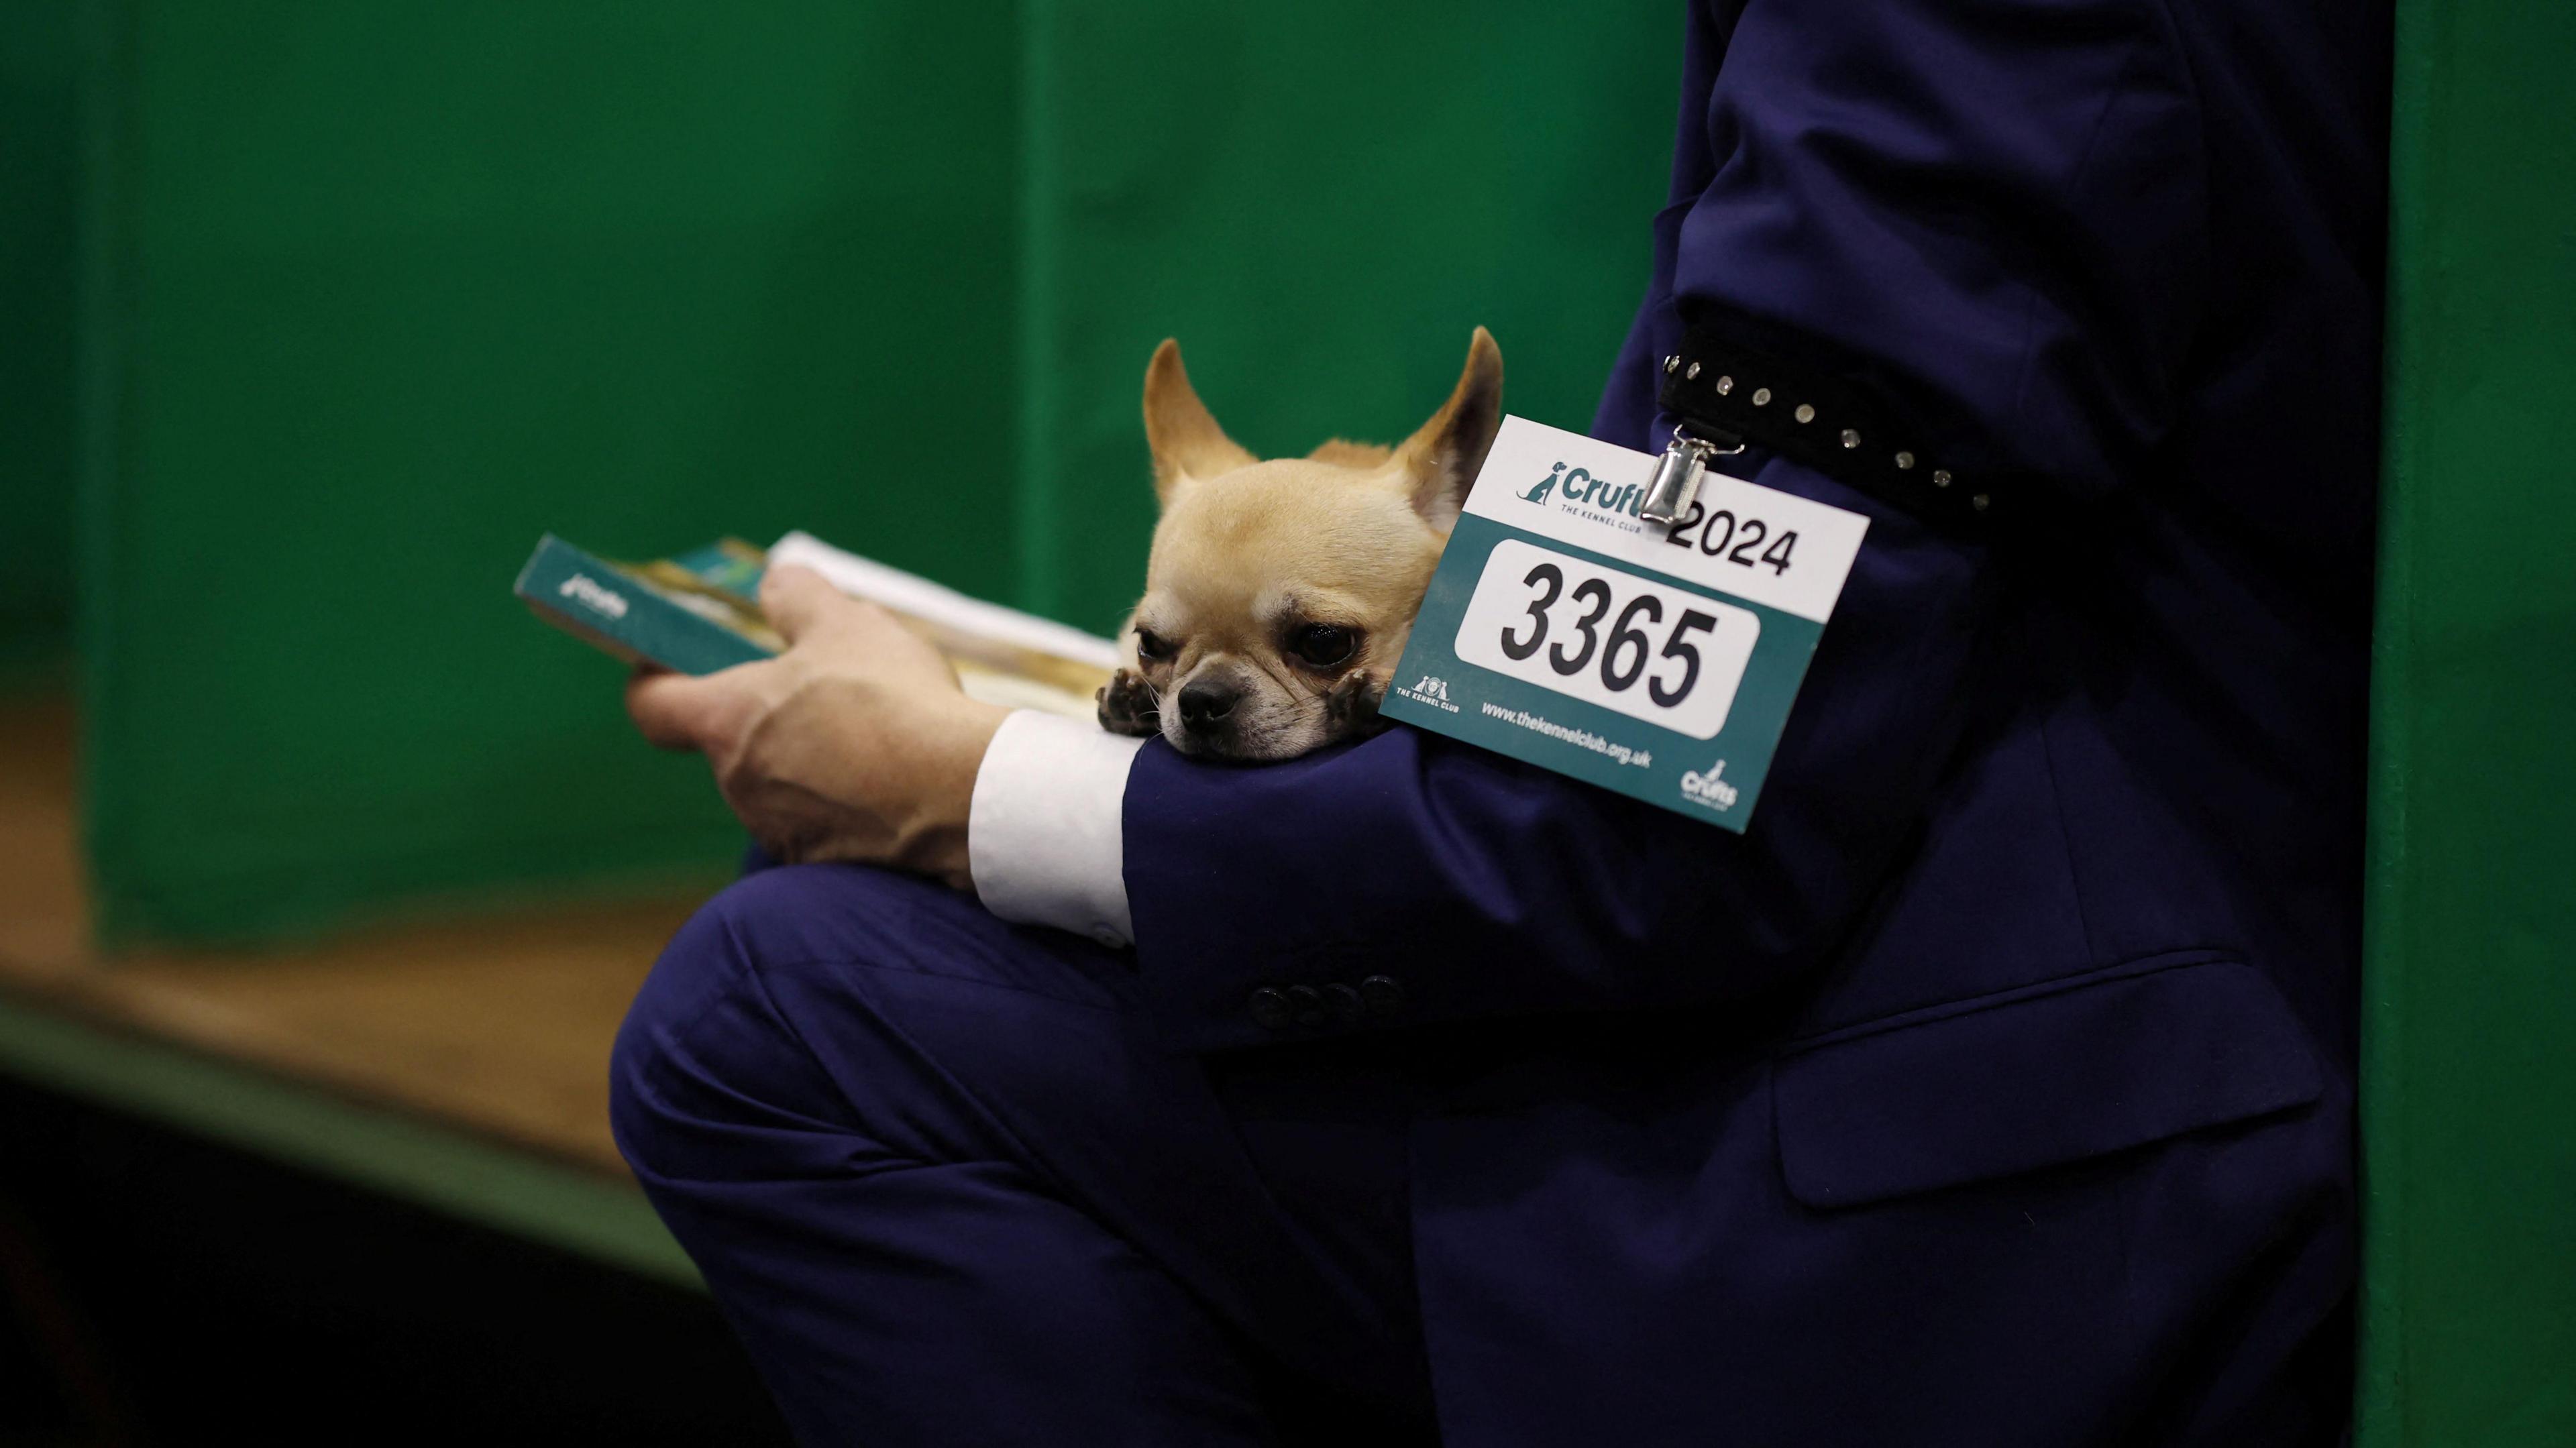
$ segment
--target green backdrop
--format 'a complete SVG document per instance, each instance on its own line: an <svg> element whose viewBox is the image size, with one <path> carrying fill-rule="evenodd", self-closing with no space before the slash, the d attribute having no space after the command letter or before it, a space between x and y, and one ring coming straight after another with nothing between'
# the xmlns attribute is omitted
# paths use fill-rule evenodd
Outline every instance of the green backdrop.
<svg viewBox="0 0 2576 1448"><path fill-rule="evenodd" d="M611 553L654 554L730 531L761 540L794 525L963 587L1106 629L1139 586L1151 511L1135 397L1154 340L1182 335L1203 393L1249 444L1300 451L1330 432L1398 436L1438 404L1479 321L1503 341L1516 409L1580 426L1645 281L1677 83L1679 15L1663 4L1612 12L1516 0L1461 26L1446 6L1345 0L1245 13L1169 0L1087 10L1048 3L654 3L89 0L84 621L91 856L110 935L217 939L290 933L360 913L721 867L737 839L697 764L646 752L618 712L618 668L525 617L506 585L541 530Z"/></svg>
<svg viewBox="0 0 2576 1448"><path fill-rule="evenodd" d="M75 26L72 0L14 0L0 6L0 691L56 672L71 632L74 593L74 371L77 162Z"/></svg>
<svg viewBox="0 0 2576 1448"><path fill-rule="evenodd" d="M2576 783L2576 502L2567 482L2576 451L2576 13L2504 0L2401 0L2394 136L2389 414L2373 729L2373 837L2364 1088L2367 1204L2362 1420L2364 1448L2492 1448L2576 1444L2576 830L2569 824Z"/></svg>
<svg viewBox="0 0 2576 1448"><path fill-rule="evenodd" d="M1153 511L1137 412L1144 362L1163 335L1180 337L1196 388L1233 435L1259 453L1303 452L1333 433L1392 442L1425 421L1456 381L1474 325L1488 325L1503 349L1508 407L1562 427L1585 427L1651 270L1650 220L1666 195L1683 17L1679 5L1483 4L1465 25L1457 7L1428 0L1313 0L1293 6L1206 5L1180 0L1089 6L1042 0L1027 11L1025 298L1016 353L1024 382L1019 435L1031 441L1020 581L1028 603L1107 630L1135 600Z"/></svg>

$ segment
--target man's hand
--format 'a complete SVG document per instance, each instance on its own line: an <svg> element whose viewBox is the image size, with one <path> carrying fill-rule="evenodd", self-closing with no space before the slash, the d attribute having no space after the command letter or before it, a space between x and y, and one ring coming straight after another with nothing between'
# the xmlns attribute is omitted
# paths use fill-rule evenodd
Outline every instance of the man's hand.
<svg viewBox="0 0 2576 1448"><path fill-rule="evenodd" d="M919 871L971 889L966 840L973 784L985 750L1008 710L966 698L943 657L883 609L842 595L811 569L785 567L769 570L761 589L764 609L790 647L781 656L699 677L643 671L629 683L626 706L644 736L658 746L706 753L722 794L763 849L782 862L849 860Z"/></svg>

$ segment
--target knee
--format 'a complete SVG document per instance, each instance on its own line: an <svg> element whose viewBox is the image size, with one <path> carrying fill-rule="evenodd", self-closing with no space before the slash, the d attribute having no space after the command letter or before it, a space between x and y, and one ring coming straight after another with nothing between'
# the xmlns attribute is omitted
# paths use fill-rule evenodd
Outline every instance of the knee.
<svg viewBox="0 0 2576 1448"><path fill-rule="evenodd" d="M640 1175L705 1175L727 1157L726 1143L777 1114L827 1118L838 1113L832 1084L806 1050L797 1027L781 1017L769 977L776 971L807 968L822 960L864 960L870 943L857 927L876 913L853 899L874 889L866 871L804 865L767 870L737 881L701 907L668 943L631 1004L613 1045L610 1063L610 1122L619 1149Z"/></svg>
<svg viewBox="0 0 2576 1448"><path fill-rule="evenodd" d="M720 897L695 913L667 944L628 1008L611 1050L609 1081L610 1128L620 1151L639 1174L648 1175L668 1157L667 1142L685 1129L681 1084L687 1077L704 1073L694 1026L720 1007L721 997L734 990L750 964L725 923Z"/></svg>

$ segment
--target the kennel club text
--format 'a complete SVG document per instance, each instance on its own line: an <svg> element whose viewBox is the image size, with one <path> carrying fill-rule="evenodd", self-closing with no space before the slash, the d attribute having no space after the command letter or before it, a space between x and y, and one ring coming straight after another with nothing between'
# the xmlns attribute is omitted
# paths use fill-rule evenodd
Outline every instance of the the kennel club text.
<svg viewBox="0 0 2576 1448"><path fill-rule="evenodd" d="M1486 561L1460 624L1452 650L1461 660L1703 740L1721 730L1762 629L1757 614L1713 598L1514 539L1496 543Z"/></svg>

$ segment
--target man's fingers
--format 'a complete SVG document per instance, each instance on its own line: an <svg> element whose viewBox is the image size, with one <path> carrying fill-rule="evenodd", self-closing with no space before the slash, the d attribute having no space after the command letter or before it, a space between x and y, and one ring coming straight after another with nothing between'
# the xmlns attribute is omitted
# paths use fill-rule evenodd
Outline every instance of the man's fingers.
<svg viewBox="0 0 2576 1448"><path fill-rule="evenodd" d="M766 570L759 595L768 621L790 645L841 615L864 607L840 592L813 569L788 564Z"/></svg>
<svg viewBox="0 0 2576 1448"><path fill-rule="evenodd" d="M733 710L730 702L740 685L719 675L695 677L648 667L637 671L626 684L625 703L631 718L647 740L658 747L674 750L703 750L717 740Z"/></svg>

